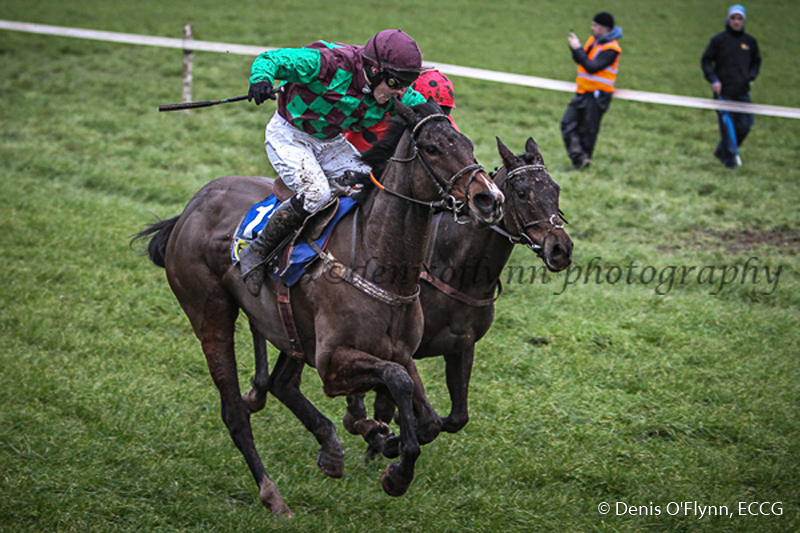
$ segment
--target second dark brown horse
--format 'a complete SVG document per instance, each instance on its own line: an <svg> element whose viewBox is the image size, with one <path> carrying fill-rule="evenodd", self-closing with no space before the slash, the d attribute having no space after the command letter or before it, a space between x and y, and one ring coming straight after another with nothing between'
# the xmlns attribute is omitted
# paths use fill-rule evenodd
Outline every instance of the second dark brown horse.
<svg viewBox="0 0 800 533"><path fill-rule="evenodd" d="M498 148L503 164L495 176L495 181L506 197L505 215L499 224L490 228L458 223L451 215L443 214L435 216L420 296L425 318L425 327L421 343L413 357L419 359L443 355L446 361L446 379L451 402L451 411L442 421L442 431L457 432L468 423L468 392L476 344L489 330L493 321L496 296L500 291L502 273L516 244L526 245L538 255L550 271L557 272L571 265L573 244L566 231L559 207L559 187L546 170L543 157L535 141L529 137L523 154L516 156L498 139ZM344 419L345 427L353 434L364 430L355 423L367 417L362 395L348 397L348 409ZM391 421L396 407L385 395L377 394L374 419L383 423ZM368 453L376 454L390 434L387 426L373 425L373 448Z"/></svg>

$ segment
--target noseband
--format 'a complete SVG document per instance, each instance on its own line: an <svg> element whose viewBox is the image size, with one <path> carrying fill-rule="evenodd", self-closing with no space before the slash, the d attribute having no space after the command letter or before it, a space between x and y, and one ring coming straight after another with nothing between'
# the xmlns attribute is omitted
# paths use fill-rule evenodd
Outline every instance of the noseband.
<svg viewBox="0 0 800 533"><path fill-rule="evenodd" d="M543 243L552 231L564 228L564 223L558 224L555 221L556 217L561 215L560 211L552 214L547 218L533 221L525 221L516 206L513 212L514 223L518 229L519 235L514 236L496 225L492 226L493 230L509 239L514 244L522 243L536 253L541 253L543 245L535 244L525 232L525 230L533 226L547 222L549 225L546 235L542 241ZM513 178L526 171L533 171L537 172L546 171L546 166L539 164L532 164L519 167L507 173L507 182L510 184ZM507 196L512 198L512 203L516 204L518 197L514 194L508 194ZM563 218L561 222L565 222Z"/></svg>
<svg viewBox="0 0 800 533"><path fill-rule="evenodd" d="M381 190L409 202L427 206L435 212L447 210L453 212L456 218L464 209L470 200L469 189L477 174L485 169L477 163L465 167L457 172L449 179L442 178L418 149L416 141L423 125L434 120L444 120L449 123L449 116L442 114L433 114L422 118L411 131L413 152L411 157L403 159L392 157L390 161L404 164L419 159L425 169L428 176L439 194L440 200L429 202L424 202L388 189L381 184L371 174L371 180ZM455 183L463 176L471 171L466 188L466 197L464 201L458 201L450 192Z"/></svg>

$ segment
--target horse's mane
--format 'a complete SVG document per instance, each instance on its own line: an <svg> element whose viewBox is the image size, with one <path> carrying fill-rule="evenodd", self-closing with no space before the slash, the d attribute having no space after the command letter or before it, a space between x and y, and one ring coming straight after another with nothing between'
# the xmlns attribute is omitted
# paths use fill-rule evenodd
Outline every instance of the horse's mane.
<svg viewBox="0 0 800 533"><path fill-rule="evenodd" d="M407 128L406 122L399 118L389 120L389 125L382 138L360 156L360 160L370 167L373 176L379 181L395 152ZM423 117L443 112L441 108L434 100L430 99L426 102L412 107L417 115ZM359 204L364 204L375 189L374 183L369 179L365 179L359 184L363 186L363 190L352 196Z"/></svg>
<svg viewBox="0 0 800 533"><path fill-rule="evenodd" d="M385 131L384 136L359 157L366 164L371 167L373 175L377 178L381 177L390 159L393 155L406 129L406 125L401 119L395 118L389 121L389 127Z"/></svg>

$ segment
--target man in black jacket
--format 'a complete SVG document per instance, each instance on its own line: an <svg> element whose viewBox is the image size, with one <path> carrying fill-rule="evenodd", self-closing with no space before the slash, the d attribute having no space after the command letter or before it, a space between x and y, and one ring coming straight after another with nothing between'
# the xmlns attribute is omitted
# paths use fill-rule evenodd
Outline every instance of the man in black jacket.
<svg viewBox="0 0 800 533"><path fill-rule="evenodd" d="M756 39L743 31L746 18L745 7L735 4L729 9L725 30L711 39L701 59L701 65L705 78L710 83L715 99L745 102L750 102L749 88L759 73L761 58ZM753 125L754 119L752 114L717 111L721 138L713 154L728 168L735 169L742 161L738 156L738 149L744 141Z"/></svg>

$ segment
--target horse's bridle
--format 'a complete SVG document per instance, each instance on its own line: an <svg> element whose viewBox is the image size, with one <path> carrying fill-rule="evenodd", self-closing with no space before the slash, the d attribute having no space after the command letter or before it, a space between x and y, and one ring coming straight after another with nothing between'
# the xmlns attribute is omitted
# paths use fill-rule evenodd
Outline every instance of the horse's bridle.
<svg viewBox="0 0 800 533"><path fill-rule="evenodd" d="M518 232L518 235L513 235L496 225L490 226L493 230L507 238L514 244L522 243L537 254L542 252L542 245L537 244L526 234L525 230L533 226L547 222L549 227L542 242L543 243L552 231L564 228L564 224L556 224L555 219L557 216L561 218L562 222L566 222L560 211L552 214L547 218L533 221L525 221L521 215L521 211L514 204L514 209L508 211L512 212L513 223ZM507 173L507 183L511 184L514 177L526 171L546 171L546 167L542 164L533 164L521 166ZM511 202L515 204L518 200L516 194L508 194L507 197L511 197Z"/></svg>
<svg viewBox="0 0 800 533"><path fill-rule="evenodd" d="M441 120L450 121L449 116L442 114L433 114L422 118L414 127L411 132L411 139L413 150L411 157L403 159L394 157L390 158L390 161L403 164L419 159L432 183L440 196L440 200L429 202L425 202L409 196L387 189L371 174L371 180L380 190L402 199L413 203L427 206L435 212L446 210L453 212L456 217L469 203L469 189L477 174L485 169L477 163L467 166L457 172L449 179L442 178L418 149L416 141L423 125L432 120ZM456 181L469 172L471 172L466 187L466 196L464 201L458 201L450 192Z"/></svg>

